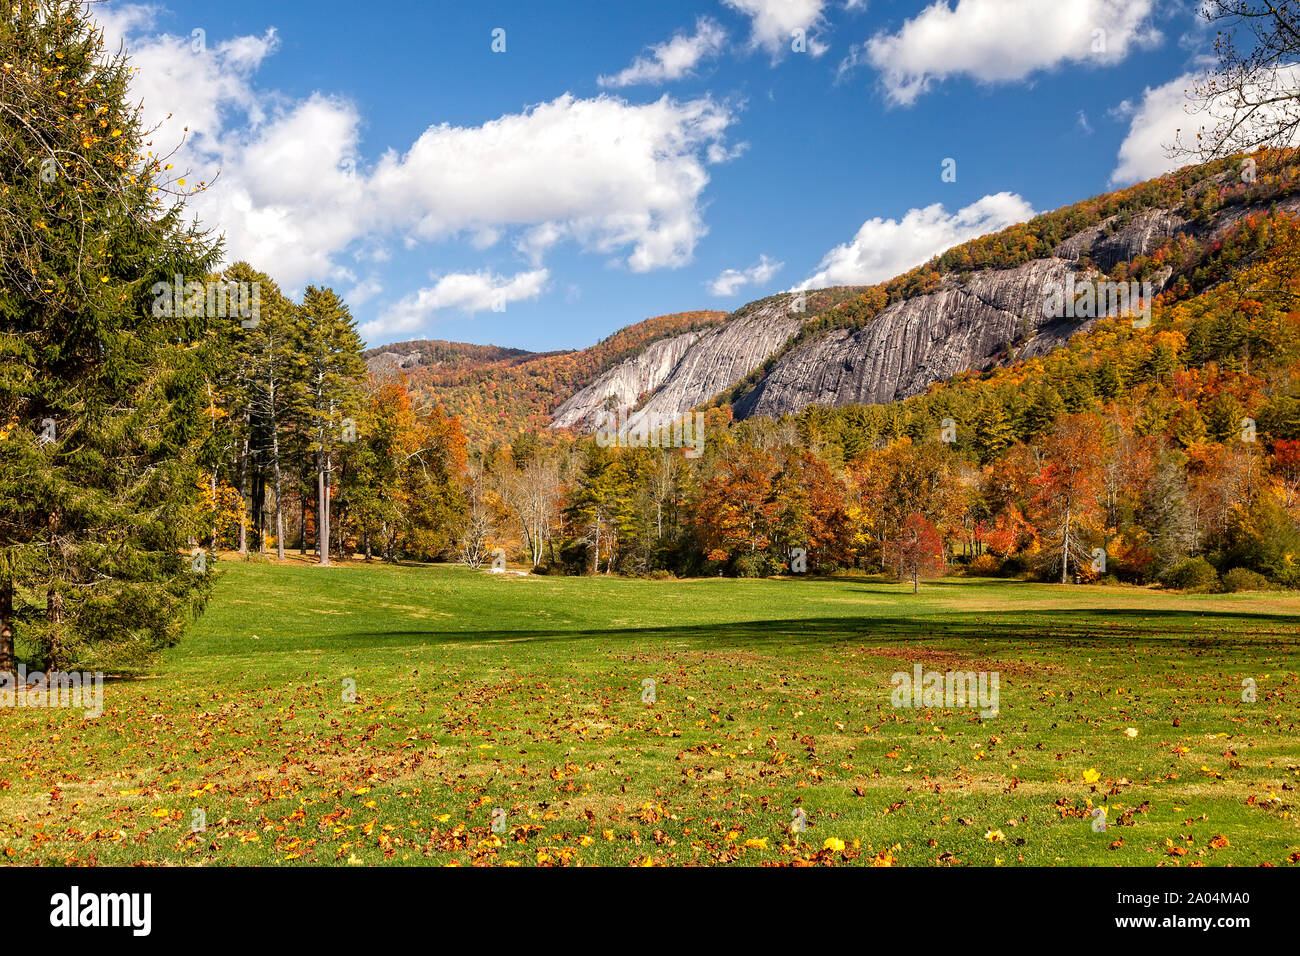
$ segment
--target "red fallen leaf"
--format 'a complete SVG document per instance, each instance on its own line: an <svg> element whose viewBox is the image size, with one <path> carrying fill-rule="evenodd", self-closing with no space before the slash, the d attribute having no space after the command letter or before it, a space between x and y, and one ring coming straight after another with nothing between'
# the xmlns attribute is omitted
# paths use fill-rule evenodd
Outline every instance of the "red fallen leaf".
<svg viewBox="0 0 1300 956"><path fill-rule="evenodd" d="M1231 846L1227 838L1221 835L1216 835L1209 841L1209 846L1216 849L1222 849Z"/></svg>
<svg viewBox="0 0 1300 956"><path fill-rule="evenodd" d="M1109 850L1116 850L1120 848L1125 844L1122 838L1116 840L1109 845Z"/></svg>

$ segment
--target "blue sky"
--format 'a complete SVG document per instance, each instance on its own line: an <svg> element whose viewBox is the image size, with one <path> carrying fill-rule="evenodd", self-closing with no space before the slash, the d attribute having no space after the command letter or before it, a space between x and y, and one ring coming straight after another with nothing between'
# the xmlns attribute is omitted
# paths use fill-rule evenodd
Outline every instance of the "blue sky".
<svg viewBox="0 0 1300 956"><path fill-rule="evenodd" d="M214 184L188 202L196 215L225 236L231 258L246 258L293 293L310 283L332 285L348 298L370 344L429 337L547 350L587 346L623 326L657 314L705 308L726 310L792 286L879 282L966 238L1177 166L1161 147L1195 122L1181 108L1183 92L1213 49L1191 0L686 0L423 2L277 2L172 0L148 6L112 1L101 13L109 38L124 37L139 69L134 90L160 128L156 143L185 143L173 161L190 188L221 170ZM948 159L955 161L955 182L942 176Z"/></svg>

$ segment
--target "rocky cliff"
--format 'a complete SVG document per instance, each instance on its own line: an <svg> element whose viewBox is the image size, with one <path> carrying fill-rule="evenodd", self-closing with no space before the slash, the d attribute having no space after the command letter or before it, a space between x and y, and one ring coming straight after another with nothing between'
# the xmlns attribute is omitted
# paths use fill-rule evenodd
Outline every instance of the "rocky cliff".
<svg viewBox="0 0 1300 956"><path fill-rule="evenodd" d="M1051 255L1012 269L975 271L965 277L946 275L938 291L890 305L860 330L833 329L797 344L773 363L759 383L735 404L737 417L795 414L812 404L881 403L905 398L965 370L983 370L1012 357L1022 358L1051 351L1093 320L1044 318L1044 290L1052 283L1080 282L1098 274L1079 260L1086 254L1091 264L1104 269L1148 252L1189 226L1179 215L1165 210L1148 210L1120 226L1112 218L1061 242ZM804 317L792 311L792 297L786 294L744 307L718 328L662 340L613 368L565 402L552 417L555 427L597 428L611 395L620 409L640 405L628 424L669 422L717 396L760 367L798 331Z"/></svg>
<svg viewBox="0 0 1300 956"><path fill-rule="evenodd" d="M590 430L599 427L607 401L619 408L629 408L637 404L642 397L659 388L672 373L686 352L704 333L697 330L651 343L642 353L615 366L569 398L553 413L553 427Z"/></svg>
<svg viewBox="0 0 1300 956"><path fill-rule="evenodd" d="M644 395L640 412L654 422L670 421L718 396L777 354L758 383L734 403L736 417L794 415L813 404L886 403L907 398L964 371L983 371L1002 363L1048 353L1095 322L1096 318L1044 316L1047 289L1097 280L1118 264L1149 254L1178 234L1219 235L1259 207L1231 206L1196 224L1174 211L1156 207L1122 219L1116 215L1059 242L1049 255L1013 268L945 274L935 291L891 304L859 328L830 328L781 351L801 325L787 294L743 308L723 325L688 342L682 337L626 362L565 404L555 423L593 429L600 421L600 400L612 393L625 405L630 394ZM1300 198L1289 197L1273 205L1274 211L1297 212ZM1170 274L1168 268L1151 277L1153 291L1159 293ZM1096 315L1114 314L1113 307L1097 307Z"/></svg>
<svg viewBox="0 0 1300 956"><path fill-rule="evenodd" d="M1244 188L1235 164L1203 174L1194 169L1046 215L985 241L976 240L877 290L843 289L807 293L818 306L800 315L789 292L745 306L716 327L660 340L611 368L562 404L552 419L554 426L595 429L611 406L637 409L626 423L664 424L729 392L736 417L795 415L812 404L887 403L913 396L954 375L1045 354L1107 314L1143 306L1141 302L1111 300L1088 311L1044 310L1053 289L1065 289L1062 300L1089 293L1085 284L1103 279L1119 265L1151 254L1184 233L1200 242L1219 237L1254 212L1300 213L1300 195L1285 191L1270 200L1240 201ZM1141 291L1159 293L1172 275L1168 265L1152 274L1149 259L1141 272L1151 284ZM1100 201L1120 213L1084 228ZM962 262L1022 262L1011 268L963 267ZM884 289L893 302L874 314L870 302ZM736 388L759 368L763 373L755 383ZM1024 254L1037 247L1045 252L1025 263ZM1028 237L1050 238L1035 247ZM800 334L805 319L818 320Z"/></svg>
<svg viewBox="0 0 1300 956"><path fill-rule="evenodd" d="M612 395L619 407L633 407L648 394L627 421L634 427L642 421L655 425L667 424L726 389L760 366L796 332L804 317L790 311L791 296L779 296L741 309L721 326L655 342L644 351L614 367L564 403L553 416L553 426L595 429L603 418L606 399Z"/></svg>
<svg viewBox="0 0 1300 956"><path fill-rule="evenodd" d="M811 404L887 403L919 394L931 385L968 370L982 371L1007 360L1043 354L1065 343L1070 336L1094 323L1095 318L1050 318L1044 316L1045 287L1064 286L1072 275L1077 283L1096 276L1093 270L1079 270L1071 260L1055 257L1033 261L1013 269L976 272L964 283L954 276L946 277L940 291L891 305L865 327L855 331L836 329L797 345L775 363L757 387L736 403L736 417L770 416L799 412Z"/></svg>
<svg viewBox="0 0 1300 956"><path fill-rule="evenodd" d="M1116 265L1150 253L1181 233L1218 236L1258 207L1231 207L1196 226L1171 210L1153 209L1134 216L1121 226L1114 216L1059 243L1051 256L1012 269L976 271L965 280L949 274L938 291L889 306L861 330L832 330L797 345L775 362L758 385L735 404L736 417L795 415L811 404L888 403L924 392L929 386L967 370L984 371L1000 363L1043 355L1094 323L1096 318L1049 318L1044 316L1045 289L1056 283L1095 281ZM1300 201L1293 197L1273 205L1273 211L1295 213ZM1150 278L1157 295L1171 274L1167 268ZM1097 314L1114 314L1114 309L1102 309Z"/></svg>

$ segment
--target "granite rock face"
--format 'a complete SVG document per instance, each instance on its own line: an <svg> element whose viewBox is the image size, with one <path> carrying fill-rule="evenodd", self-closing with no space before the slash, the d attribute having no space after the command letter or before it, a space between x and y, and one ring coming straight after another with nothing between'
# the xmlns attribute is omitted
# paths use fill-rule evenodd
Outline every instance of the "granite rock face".
<svg viewBox="0 0 1300 956"><path fill-rule="evenodd" d="M708 331L686 352L666 380L642 407L632 421L643 420L654 426L671 422L692 409L707 402L758 368L793 336L803 322L804 316L789 312L789 297L782 296L755 309L743 310L723 325Z"/></svg>
<svg viewBox="0 0 1300 956"><path fill-rule="evenodd" d="M1013 344L1020 342L1015 354L1024 357L1052 350L1089 322L1044 317L1045 288L1051 283L1065 284L1075 272L1072 264L1061 258L1039 259L1013 269L973 273L965 284L950 276L939 291L889 306L863 328L832 330L801 344L780 358L758 386L736 405L737 417L795 414L812 404L833 406L851 403L886 403L922 393L928 386L965 370L984 370L1010 357Z"/></svg>
<svg viewBox="0 0 1300 956"><path fill-rule="evenodd" d="M615 406L621 408L634 406L642 397L658 389L672 373L688 350L705 332L693 331L651 343L643 352L614 366L568 399L552 414L552 427L591 430L600 426L607 400L612 399Z"/></svg>
<svg viewBox="0 0 1300 956"><path fill-rule="evenodd" d="M1188 230L1188 222L1176 213L1160 209L1152 209L1138 214L1123 226L1117 226L1117 217L1111 217L1094 226L1084 230L1061 243L1053 252L1056 257L1077 261L1083 252L1088 252L1095 266L1103 271L1108 271L1121 262L1129 261L1158 247L1167 239Z"/></svg>
<svg viewBox="0 0 1300 956"><path fill-rule="evenodd" d="M421 362L421 354L417 351L406 354L402 354L386 351L373 356L367 359L367 367L373 374L383 374L398 369L408 369L418 367Z"/></svg>
<svg viewBox="0 0 1300 956"><path fill-rule="evenodd" d="M667 425L745 377L778 350L798 330L804 316L789 312L790 297L782 296L753 308L743 309L721 326L657 341L644 351L614 367L566 401L553 415L552 426L596 429L604 419L606 399L612 395L619 408L632 408L649 393L638 409L627 418L630 425L646 422L653 426Z"/></svg>
<svg viewBox="0 0 1300 956"><path fill-rule="evenodd" d="M977 271L964 276L946 275L937 291L889 306L860 329L830 329L796 345L771 364L761 381L735 404L735 417L795 415L810 405L892 402L924 392L930 386L965 371L982 371L1007 362L1042 355L1064 344L1073 334L1087 329L1097 319L1044 315L1049 289L1098 279L1117 264L1148 254L1178 234L1217 235L1259 208L1227 207L1209 222L1193 224L1173 210L1150 209L1122 221L1114 216L1061 242L1049 256L1010 269ZM553 424L595 428L603 421L602 401L612 393L622 407L642 402L630 421L668 422L713 399L769 360L797 332L804 316L790 312L791 296L783 295L742 308L718 328L660 342L609 372L560 407ZM1300 212L1300 197L1290 197L1274 206L1284 212ZM1153 291L1159 293L1170 274L1167 268L1152 278ZM1098 307L1097 314L1114 314L1115 308Z"/></svg>

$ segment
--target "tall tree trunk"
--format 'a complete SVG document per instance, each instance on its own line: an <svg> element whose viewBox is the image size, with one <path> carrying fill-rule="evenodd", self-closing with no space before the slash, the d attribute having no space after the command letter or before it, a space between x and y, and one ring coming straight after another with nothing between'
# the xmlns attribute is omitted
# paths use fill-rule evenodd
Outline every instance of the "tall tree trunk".
<svg viewBox="0 0 1300 956"><path fill-rule="evenodd" d="M61 594L51 589L47 594L47 622L50 626L44 649L46 658L43 664L52 669L61 668L65 663L60 635L62 630L60 626L64 616L64 602Z"/></svg>
<svg viewBox="0 0 1300 956"><path fill-rule="evenodd" d="M266 485L264 476L259 469L253 477L253 487L252 502L257 553L262 554L266 549Z"/></svg>
<svg viewBox="0 0 1300 956"><path fill-rule="evenodd" d="M249 442L247 431L245 431L240 462L240 472L241 518L239 530L239 553L244 556L248 553L247 530L249 519L248 459L249 453ZM245 418L247 424L247 412Z"/></svg>
<svg viewBox="0 0 1300 956"><path fill-rule="evenodd" d="M300 514L299 543L302 556L306 556L308 550L306 530L307 504L307 500L305 490L300 488Z"/></svg>
<svg viewBox="0 0 1300 956"><path fill-rule="evenodd" d="M1068 560L1070 544L1071 516L1071 509L1067 504L1065 514L1062 561L1061 584L1068 584Z"/></svg>
<svg viewBox="0 0 1300 956"><path fill-rule="evenodd" d="M6 576L0 583L0 674L7 673L16 674L15 643L13 612L14 587L12 579Z"/></svg>
<svg viewBox="0 0 1300 956"><path fill-rule="evenodd" d="M272 441L273 473L275 504L277 555L279 561L284 562L285 556L284 513L282 495L282 486L278 439L278 431L275 427L273 422Z"/></svg>
<svg viewBox="0 0 1300 956"><path fill-rule="evenodd" d="M210 426L214 435L216 431L217 411L210 381L205 381L209 401L210 417ZM217 509L217 466L214 464L210 477L210 491L214 509ZM214 552L217 546L218 528L214 522L212 533L211 547Z"/></svg>
<svg viewBox="0 0 1300 956"><path fill-rule="evenodd" d="M318 543L317 547L319 562L323 566L330 566L330 533L329 494L327 454L323 451L318 453L318 502L317 521Z"/></svg>

